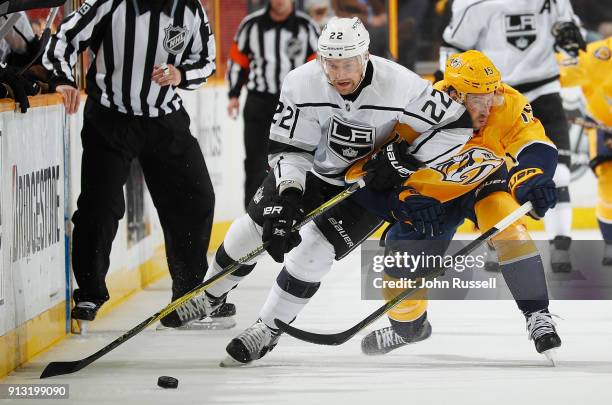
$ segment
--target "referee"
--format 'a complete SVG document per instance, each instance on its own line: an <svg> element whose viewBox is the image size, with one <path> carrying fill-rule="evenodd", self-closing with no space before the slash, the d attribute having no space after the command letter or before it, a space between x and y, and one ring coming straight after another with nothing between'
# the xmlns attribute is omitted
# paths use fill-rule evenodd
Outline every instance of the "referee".
<svg viewBox="0 0 612 405"><path fill-rule="evenodd" d="M87 0L78 10L67 16L49 43L44 56L44 66L52 72L51 89L62 94L66 113L72 114L78 111L80 96L72 71L78 54L89 48L93 55L87 74L87 99L84 109L84 121L81 135L83 147L81 178L81 191L72 220L74 224L72 262L78 289L74 291L75 306L71 317L83 320L93 320L100 306L110 297L104 280L109 267L111 246L125 209L123 191L133 158L139 160L164 233L167 260L173 282L172 299L180 297L203 280L207 267L206 254L209 242L214 210L214 191L198 142L191 134L189 128L190 120L182 105L177 89L198 89L215 70L215 45L207 17L198 0ZM195 311L172 312L161 321L165 326L180 326L189 320L184 313L196 319ZM188 303L204 309L204 298Z"/></svg>
<svg viewBox="0 0 612 405"><path fill-rule="evenodd" d="M239 27L230 50L227 73L230 90L229 95L228 113L233 119L237 116L240 105L239 98L242 86L246 84L248 92L244 109L244 141L246 158L244 162L245 176L245 194L244 204L246 208L265 178L268 168L268 141L270 128L278 101L282 81L289 71L316 57L318 34L318 28L308 15L300 11L295 11L293 0L270 0L267 7L246 16Z"/></svg>

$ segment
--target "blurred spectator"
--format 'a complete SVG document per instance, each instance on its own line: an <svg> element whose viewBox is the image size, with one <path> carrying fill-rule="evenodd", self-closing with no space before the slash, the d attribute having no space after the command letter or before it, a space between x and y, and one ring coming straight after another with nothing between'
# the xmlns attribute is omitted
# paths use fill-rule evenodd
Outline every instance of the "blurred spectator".
<svg viewBox="0 0 612 405"><path fill-rule="evenodd" d="M386 10L386 5L384 0L332 0L332 5L337 16L348 18L355 16L361 19L369 32L370 36L370 53L378 56L385 57L389 57L388 46L388 18Z"/></svg>
<svg viewBox="0 0 612 405"><path fill-rule="evenodd" d="M605 1L599 0L572 0L571 2L576 15L579 16L583 25L587 30L597 32L604 38L610 36L612 33L612 6L609 0Z"/></svg>
<svg viewBox="0 0 612 405"><path fill-rule="evenodd" d="M403 0L398 3L398 47L399 49L398 62L409 69L414 70L418 55L420 36L420 32L422 28L422 22L429 5L429 0Z"/></svg>
<svg viewBox="0 0 612 405"><path fill-rule="evenodd" d="M331 6L330 0L305 0L304 7L305 10L310 16L319 26L322 29L327 23L329 19L335 15Z"/></svg>

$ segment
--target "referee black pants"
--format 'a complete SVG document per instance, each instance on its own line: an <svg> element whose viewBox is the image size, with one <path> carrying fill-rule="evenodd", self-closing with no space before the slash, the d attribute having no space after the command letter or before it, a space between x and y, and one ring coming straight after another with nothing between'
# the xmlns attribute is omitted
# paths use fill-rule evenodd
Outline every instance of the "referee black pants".
<svg viewBox="0 0 612 405"><path fill-rule="evenodd" d="M278 96L270 94L260 93L250 91L247 96L244 109L244 131L245 159L244 163L245 175L245 185L244 204L245 210L248 206L250 201L266 177L269 168L268 159L268 151L270 127L278 101Z"/></svg>
<svg viewBox="0 0 612 405"><path fill-rule="evenodd" d="M111 246L117 231L118 223L125 211L123 188L129 174L132 159L139 159L147 185L158 214L164 235L167 261L173 282L172 297L176 299L203 281L208 266L206 258L212 225L214 206L214 190L198 143L189 130L190 119L187 113L183 110L158 118L130 116L109 110L89 98L85 106L84 123L81 135L83 147L81 178L81 191L72 220L74 224L72 260L75 277L79 288L75 293L75 301L92 301L101 304L110 297L104 280L109 267Z"/></svg>

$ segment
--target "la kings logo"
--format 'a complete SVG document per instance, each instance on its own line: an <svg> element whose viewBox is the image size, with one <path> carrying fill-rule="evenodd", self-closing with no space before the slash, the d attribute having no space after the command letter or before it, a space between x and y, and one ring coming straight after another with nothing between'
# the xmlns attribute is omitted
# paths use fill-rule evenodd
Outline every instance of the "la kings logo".
<svg viewBox="0 0 612 405"><path fill-rule="evenodd" d="M504 159L497 156L490 151L482 148L474 147L441 163L434 166L433 169L437 171L443 175L443 181L445 181L467 185L478 183L483 180L505 163Z"/></svg>
<svg viewBox="0 0 612 405"><path fill-rule="evenodd" d="M514 15L505 15L505 29L507 42L519 50L522 51L526 50L529 46L535 42L537 36L536 25L536 18L535 14L516 14Z"/></svg>
<svg viewBox="0 0 612 405"><path fill-rule="evenodd" d="M165 33L165 37L163 43L163 47L168 53L176 55L182 52L186 45L186 39L188 31L187 27L176 27L171 24L166 28L164 29Z"/></svg>
<svg viewBox="0 0 612 405"><path fill-rule="evenodd" d="M331 121L328 133L328 147L334 154L347 163L352 163L367 155L373 150L376 131L374 127L363 126L347 122L334 115Z"/></svg>

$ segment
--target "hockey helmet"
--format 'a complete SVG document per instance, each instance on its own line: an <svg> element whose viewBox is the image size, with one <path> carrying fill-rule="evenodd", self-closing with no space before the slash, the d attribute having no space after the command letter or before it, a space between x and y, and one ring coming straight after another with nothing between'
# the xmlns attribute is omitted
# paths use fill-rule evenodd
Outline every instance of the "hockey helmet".
<svg viewBox="0 0 612 405"><path fill-rule="evenodd" d="M359 85L365 76L366 68L369 58L368 48L370 41L369 34L358 17L349 18L343 18L333 17L325 26L318 41L318 58L324 72L330 84L334 81L332 78L334 71L342 71L349 74L358 74L360 77L351 91L354 91Z"/></svg>
<svg viewBox="0 0 612 405"><path fill-rule="evenodd" d="M499 71L490 59L481 52L474 50L470 50L465 52L451 55L447 60L444 75L444 81L446 85L451 86L458 92L464 95L471 93L481 94L494 92L501 87L501 75Z"/></svg>

